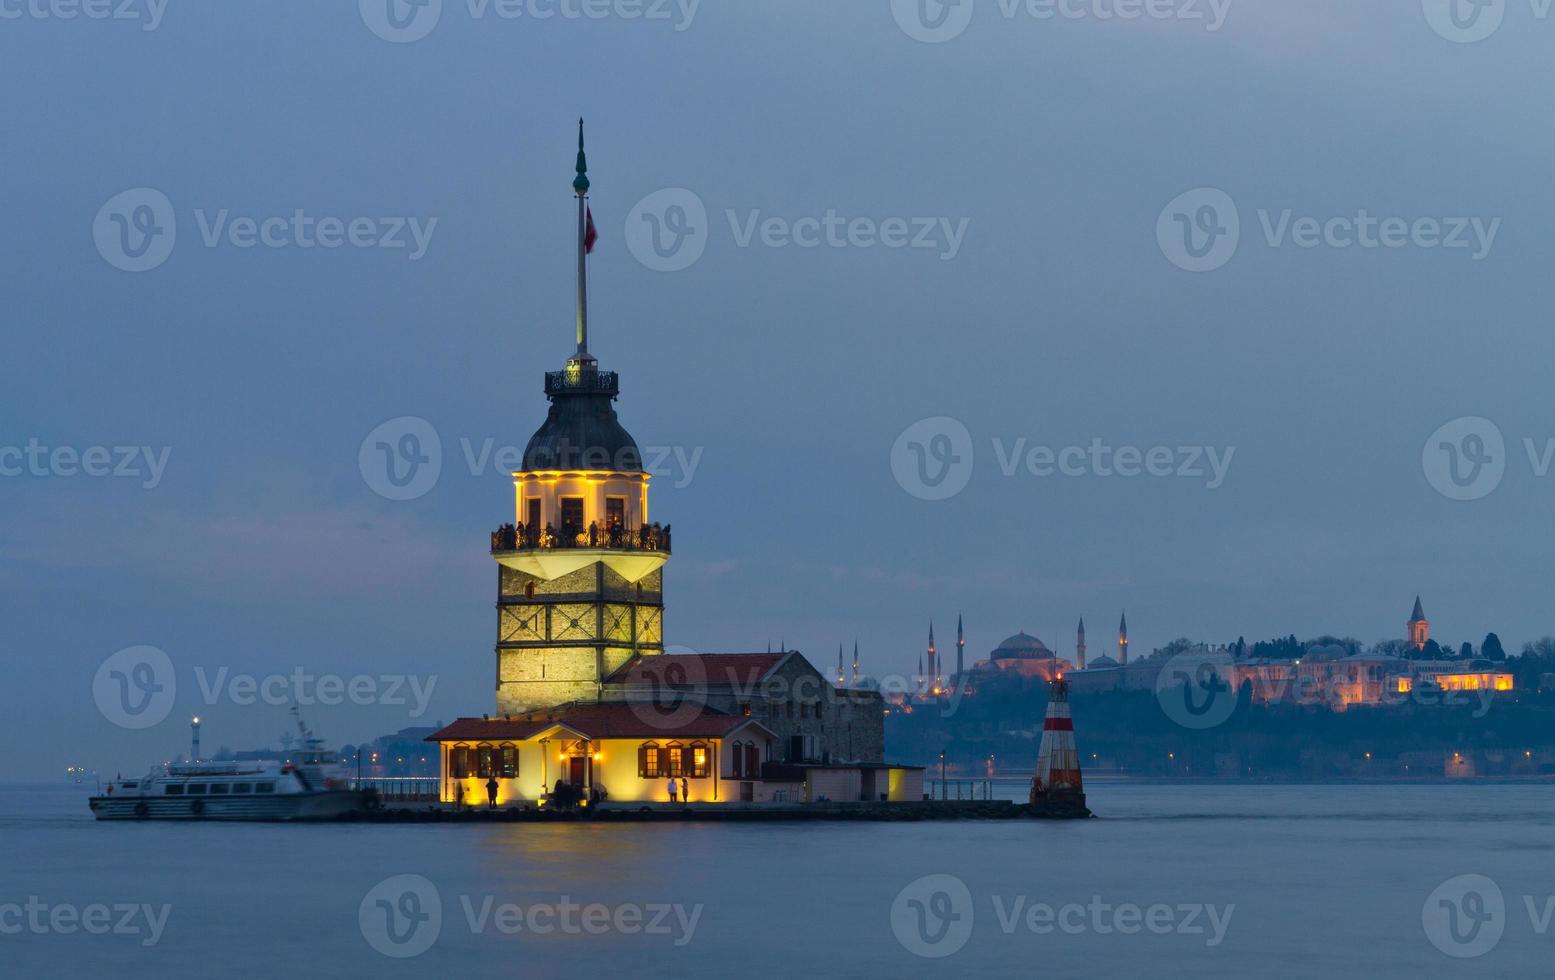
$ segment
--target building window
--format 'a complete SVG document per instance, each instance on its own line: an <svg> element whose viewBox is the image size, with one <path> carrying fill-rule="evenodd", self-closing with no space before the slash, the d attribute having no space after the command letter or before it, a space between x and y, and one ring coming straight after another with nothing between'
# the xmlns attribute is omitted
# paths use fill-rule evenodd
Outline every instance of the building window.
<svg viewBox="0 0 1555 980"><path fill-rule="evenodd" d="M625 528L625 514L626 502L624 497L607 497L606 504L605 526L607 530L615 528Z"/></svg>
<svg viewBox="0 0 1555 980"><path fill-rule="evenodd" d="M786 701L787 717L790 719L794 718L794 706L792 701Z"/></svg>
<svg viewBox="0 0 1555 980"><path fill-rule="evenodd" d="M584 525L584 500L580 497L564 497L561 501L561 525L564 530L575 535L582 532Z"/></svg>
<svg viewBox="0 0 1555 980"><path fill-rule="evenodd" d="M731 744L731 769L733 778L739 779L744 777L744 743L738 741Z"/></svg>
<svg viewBox="0 0 1555 980"><path fill-rule="evenodd" d="M744 748L746 758L745 771L747 778L758 778L760 771L760 747L755 743L749 743Z"/></svg>
<svg viewBox="0 0 1555 980"><path fill-rule="evenodd" d="M489 779L493 774L492 761L492 750L490 746L482 745L477 750L477 777L481 779Z"/></svg>
<svg viewBox="0 0 1555 980"><path fill-rule="evenodd" d="M541 521L541 500L537 498L530 498L526 500L527 514L527 526L526 530L531 536L536 535L542 526ZM535 540L532 536L530 540Z"/></svg>
<svg viewBox="0 0 1555 980"><path fill-rule="evenodd" d="M708 774L709 750L708 745L701 743L695 743L690 747L691 767L690 777L695 778L705 778Z"/></svg>
<svg viewBox="0 0 1555 980"><path fill-rule="evenodd" d="M518 756L516 746L510 745L503 745L500 750L500 768L499 773L502 778L512 779L518 776Z"/></svg>
<svg viewBox="0 0 1555 980"><path fill-rule="evenodd" d="M655 778L660 776L661 751L659 745L651 742L642 744L639 751L639 773L641 778Z"/></svg>
<svg viewBox="0 0 1555 980"><path fill-rule="evenodd" d="M673 777L679 777L687 774L685 767L685 747L671 743L667 748L667 769L664 774Z"/></svg>
<svg viewBox="0 0 1555 980"><path fill-rule="evenodd" d="M470 750L462 745L450 749L449 762L450 776L455 779L463 779L469 776L469 762L468 755Z"/></svg>

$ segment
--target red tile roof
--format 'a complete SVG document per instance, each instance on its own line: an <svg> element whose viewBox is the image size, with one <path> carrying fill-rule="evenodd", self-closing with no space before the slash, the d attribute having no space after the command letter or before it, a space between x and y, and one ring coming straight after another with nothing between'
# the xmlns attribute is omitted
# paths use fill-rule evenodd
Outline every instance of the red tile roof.
<svg viewBox="0 0 1555 980"><path fill-rule="evenodd" d="M732 686L751 689L790 654L784 653L701 653L697 654L666 654L641 657L627 663L607 682L613 685L692 688Z"/></svg>
<svg viewBox="0 0 1555 980"><path fill-rule="evenodd" d="M571 705L510 719L461 718L426 739L433 742L523 740L561 724L592 739L623 738L719 738L752 720L742 716L727 714L705 706L685 705L676 710L643 703L609 702Z"/></svg>

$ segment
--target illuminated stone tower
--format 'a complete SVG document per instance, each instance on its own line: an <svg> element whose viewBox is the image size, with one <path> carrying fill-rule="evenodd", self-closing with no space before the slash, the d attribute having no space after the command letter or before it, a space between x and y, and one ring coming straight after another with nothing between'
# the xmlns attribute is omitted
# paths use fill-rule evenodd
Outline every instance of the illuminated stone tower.
<svg viewBox="0 0 1555 980"><path fill-rule="evenodd" d="M587 258L595 236L586 198L589 186L581 120L574 187L578 204L578 273L576 349L561 371L545 373L544 390L550 405L546 419L527 444L519 470L514 472L516 519L492 534L491 551L498 564L496 703L498 713L513 713L599 697L602 682L635 655L662 654L662 568L670 553L670 528L649 524L648 483L639 448L620 423L612 404L620 394L618 374L601 371L588 350Z"/></svg>
<svg viewBox="0 0 1555 980"><path fill-rule="evenodd" d="M1077 666L1080 671L1086 669L1086 637L1083 616L1079 621L1077 636Z"/></svg>
<svg viewBox="0 0 1555 980"><path fill-rule="evenodd" d="M1430 624L1424 615L1420 598L1417 596L1411 617L1407 625L1409 641L1417 650L1423 650L1429 641Z"/></svg>
<svg viewBox="0 0 1555 980"><path fill-rule="evenodd" d="M1118 659L1119 665L1126 665L1128 662L1128 630L1125 611L1120 618L1119 635L1118 643L1119 651L1119 655Z"/></svg>

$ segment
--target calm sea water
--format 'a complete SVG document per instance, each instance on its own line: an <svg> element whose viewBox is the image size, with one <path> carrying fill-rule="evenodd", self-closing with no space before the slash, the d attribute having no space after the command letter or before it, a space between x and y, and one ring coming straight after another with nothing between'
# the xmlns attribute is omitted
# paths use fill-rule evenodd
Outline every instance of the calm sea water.
<svg viewBox="0 0 1555 980"><path fill-rule="evenodd" d="M947 975L958 977L1184 975L1207 977L1546 976L1555 958L1555 820L1550 813L1555 786L1195 786L1095 782L1091 804L1105 818L1081 823L1014 822L637 826L316 826L95 823L86 810L86 793L56 786L0 789L0 976L213 977L625 976L656 977ZM99 935L81 930L71 913L94 915Z"/></svg>

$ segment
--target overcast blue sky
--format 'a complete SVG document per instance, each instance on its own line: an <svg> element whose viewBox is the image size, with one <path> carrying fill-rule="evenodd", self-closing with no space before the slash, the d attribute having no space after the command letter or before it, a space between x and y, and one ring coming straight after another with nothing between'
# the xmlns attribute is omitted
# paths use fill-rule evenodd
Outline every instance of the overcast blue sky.
<svg viewBox="0 0 1555 980"><path fill-rule="evenodd" d="M336 742L492 708L495 573L484 536L511 515L511 480L490 460L474 474L465 451L523 445L545 414L540 376L570 353L573 307L572 163L575 120L586 115L599 246L591 262L594 353L622 376L619 415L641 445L682 450L654 481L653 516L676 525L667 581L667 641L698 650L762 649L781 638L825 664L857 637L869 673L911 672L932 616L944 650L963 611L972 656L1023 628L1069 656L1081 614L1098 653L1126 606L1136 652L1177 637L1398 636L1418 592L1440 638L1461 643L1496 629L1510 647L1555 630L1549 609L1552 408L1550 102L1555 26L1531 0L1491 8L1500 28L1474 44L1427 2L1155 0L1156 15L1120 20L1115 0L1015 10L984 0L969 8L825 0L634 7L600 0L601 19L543 0L507 9L459 0L387 20L387 0L274 3L129 0L126 19L61 18L47 0L0 0L5 385L0 390L0 447L48 449L41 472L0 449L0 613L5 619L1 775L52 778L67 763L134 770L183 748L188 714L206 715L206 747L273 741L285 710L201 690L223 676L408 674L436 684L428 705L315 708L314 723ZM162 725L127 732L97 709L93 678L114 651L142 643L165 650L176 672L176 702ZM413 500L387 500L365 478L358 451L370 431L402 416L426 420L441 441L437 482ZM649 232L688 200L695 262L655 261ZM1091 445L1157 453L1158 475L1123 476L1092 461ZM963 489L944 500L897 473L945 465L949 445ZM1069 453L1070 473L1001 465L1016 447ZM101 446L133 476L88 476L75 456ZM332 248L306 247L328 218L356 231ZM1213 453L1228 463L1219 480L1190 470Z"/></svg>

